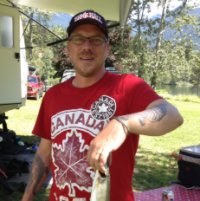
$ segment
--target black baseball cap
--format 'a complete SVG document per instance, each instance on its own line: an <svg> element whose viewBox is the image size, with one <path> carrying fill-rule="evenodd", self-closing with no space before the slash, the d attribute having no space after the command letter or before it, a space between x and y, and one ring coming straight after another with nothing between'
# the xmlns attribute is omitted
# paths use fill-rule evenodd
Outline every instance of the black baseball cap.
<svg viewBox="0 0 200 201"><path fill-rule="evenodd" d="M85 10L75 15L71 20L67 29L68 36L69 38L74 29L80 25L85 24L91 24L95 25L99 28L101 29L101 30L104 34L107 39L108 37L108 30L106 22L103 16L102 16L98 13L92 10Z"/></svg>

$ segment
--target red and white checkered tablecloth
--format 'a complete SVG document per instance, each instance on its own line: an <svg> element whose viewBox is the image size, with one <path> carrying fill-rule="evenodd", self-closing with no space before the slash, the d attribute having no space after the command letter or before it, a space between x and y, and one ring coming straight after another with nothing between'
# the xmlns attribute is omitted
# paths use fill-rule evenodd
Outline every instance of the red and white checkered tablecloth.
<svg viewBox="0 0 200 201"><path fill-rule="evenodd" d="M180 185L171 185L173 186L159 188L157 189L150 190L142 192L135 192L135 200L138 201L162 201L162 194L165 189L169 189L173 191L174 195L174 201L200 201L200 189L187 189L184 187Z"/></svg>

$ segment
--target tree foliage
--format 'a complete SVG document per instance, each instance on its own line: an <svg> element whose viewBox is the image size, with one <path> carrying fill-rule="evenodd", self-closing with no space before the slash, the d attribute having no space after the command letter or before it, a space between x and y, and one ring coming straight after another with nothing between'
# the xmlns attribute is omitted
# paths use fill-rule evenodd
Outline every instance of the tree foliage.
<svg viewBox="0 0 200 201"><path fill-rule="evenodd" d="M53 68L52 63L56 55L58 55L59 48L64 45L59 45L56 47L52 46L48 46L48 44L54 41L62 39L64 36L65 32L63 28L58 26L52 27L50 26L49 22L52 19L53 13L42 11L35 9L27 7L22 7L23 17L24 34L25 38L27 57L28 62L30 66L36 67L37 71L41 76L45 80L49 80L50 84L54 84L58 82L54 78L55 72L56 74L56 69Z"/></svg>
<svg viewBox="0 0 200 201"><path fill-rule="evenodd" d="M138 75L146 79L154 88L159 83L175 84L180 81L187 82L194 82L191 77L194 64L194 60L196 53L195 46L195 39L200 41L199 28L199 15L197 16L192 15L188 12L193 8L187 5L188 1L187 0L183 0L181 5L176 9L171 12L169 4L173 2L169 0L137 0L133 5L131 14L129 20L134 29L133 35L133 39L137 45L133 46L135 53L141 62L140 70ZM151 12L151 4L153 3L161 7L161 13L160 17L148 18L148 15L143 14ZM170 39L166 36L171 33ZM196 65L196 68L200 68L200 66Z"/></svg>

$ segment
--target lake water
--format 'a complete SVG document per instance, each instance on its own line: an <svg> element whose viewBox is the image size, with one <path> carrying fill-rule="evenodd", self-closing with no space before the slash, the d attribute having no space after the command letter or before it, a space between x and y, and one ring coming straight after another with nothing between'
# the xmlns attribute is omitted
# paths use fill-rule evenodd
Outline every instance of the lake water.
<svg viewBox="0 0 200 201"><path fill-rule="evenodd" d="M167 90L169 94L176 95L195 95L200 97L200 86L185 86L169 85L164 85L156 88L158 89L162 89Z"/></svg>

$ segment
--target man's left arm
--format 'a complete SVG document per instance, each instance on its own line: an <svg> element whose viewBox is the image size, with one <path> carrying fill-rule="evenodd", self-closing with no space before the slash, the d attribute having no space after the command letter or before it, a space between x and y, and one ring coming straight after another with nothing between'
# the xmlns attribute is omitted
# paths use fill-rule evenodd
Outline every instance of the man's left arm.
<svg viewBox="0 0 200 201"><path fill-rule="evenodd" d="M144 111L132 114L122 116L118 117L119 120L123 122L131 133L135 133L152 136L157 136L162 135L171 131L175 129L180 126L183 122L183 119L176 107L171 104L165 100L161 99L154 101L150 104L148 106Z"/></svg>
<svg viewBox="0 0 200 201"><path fill-rule="evenodd" d="M108 159L109 153L118 149L122 145L126 138L128 134L132 133L136 134L140 134L152 136L157 136L162 135L171 131L175 129L183 123L183 119L176 107L171 104L164 99L156 100L149 104L145 110L140 112L116 117L118 118L113 118L97 136L91 141L90 146L88 153L88 161L91 166L95 169L97 169L104 173L105 169L105 165Z"/></svg>

